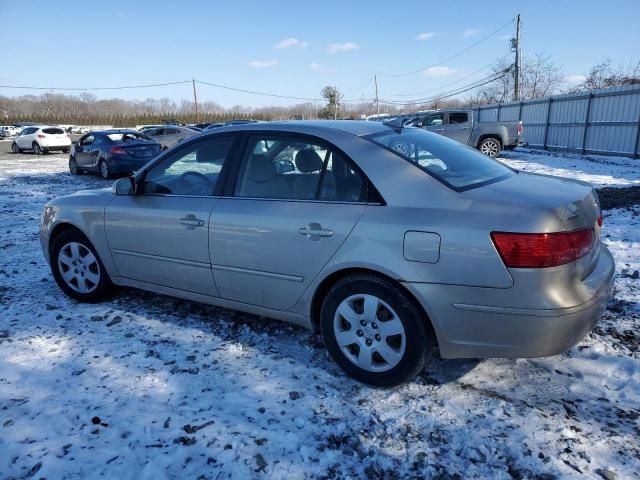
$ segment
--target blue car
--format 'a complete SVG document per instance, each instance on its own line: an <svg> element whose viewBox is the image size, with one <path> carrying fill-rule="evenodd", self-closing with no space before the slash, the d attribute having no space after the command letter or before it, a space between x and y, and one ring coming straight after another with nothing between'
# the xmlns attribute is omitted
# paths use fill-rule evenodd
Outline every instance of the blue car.
<svg viewBox="0 0 640 480"><path fill-rule="evenodd" d="M69 169L72 175L77 175L90 171L96 172L106 179L117 174L128 174L139 169L161 152L161 144L135 130L119 129L88 132L72 145L69 160Z"/></svg>

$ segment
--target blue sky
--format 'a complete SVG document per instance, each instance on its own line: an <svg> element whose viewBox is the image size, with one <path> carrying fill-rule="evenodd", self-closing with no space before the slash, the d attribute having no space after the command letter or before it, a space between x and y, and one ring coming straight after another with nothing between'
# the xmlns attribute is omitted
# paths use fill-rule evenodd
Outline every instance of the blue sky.
<svg viewBox="0 0 640 480"><path fill-rule="evenodd" d="M4 45L0 71L0 84L64 87L94 87L169 82L194 78L246 89L303 97L318 97L323 85L335 85L349 98L373 97L373 73L379 74L380 97L398 99L395 95L448 90L448 85L509 53L508 38L514 31L511 25L461 56L418 74L393 78L384 74L414 71L433 64L464 49L509 21L520 11L522 18L523 54L548 53L570 78L585 74L592 65L608 58L621 65L640 60L640 0L506 1L481 0L376 2L370 1L223 1L111 1L107 2L0 0L0 45ZM228 107L238 104L255 106L294 104L294 100L282 100L231 92L200 85L198 91L199 99L215 101ZM100 97L142 98L167 96L176 100L192 97L190 84L113 92L94 92ZM488 74L487 69L454 85L458 87ZM0 95L38 93L0 88Z"/></svg>

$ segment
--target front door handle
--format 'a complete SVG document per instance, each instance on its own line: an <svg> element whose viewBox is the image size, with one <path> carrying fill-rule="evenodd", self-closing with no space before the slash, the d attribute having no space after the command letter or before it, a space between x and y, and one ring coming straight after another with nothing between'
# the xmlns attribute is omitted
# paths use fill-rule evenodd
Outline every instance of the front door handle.
<svg viewBox="0 0 640 480"><path fill-rule="evenodd" d="M183 225L187 226L187 229L193 230L197 227L203 226L205 222L201 219L196 218L194 214L189 214L182 218L180 219L180 223Z"/></svg>
<svg viewBox="0 0 640 480"><path fill-rule="evenodd" d="M325 229L318 223L311 223L306 227L302 227L298 229L299 234L304 235L308 238L312 240L318 240L322 237L329 237L333 236L333 231L329 229Z"/></svg>

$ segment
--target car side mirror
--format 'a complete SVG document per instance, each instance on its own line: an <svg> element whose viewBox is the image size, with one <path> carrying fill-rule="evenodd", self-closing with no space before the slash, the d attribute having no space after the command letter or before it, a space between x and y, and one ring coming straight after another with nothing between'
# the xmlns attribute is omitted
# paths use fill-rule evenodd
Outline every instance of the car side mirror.
<svg viewBox="0 0 640 480"><path fill-rule="evenodd" d="M130 176L128 177L121 178L114 182L112 189L112 194L120 196L131 196L135 194L135 186L136 186L134 177Z"/></svg>

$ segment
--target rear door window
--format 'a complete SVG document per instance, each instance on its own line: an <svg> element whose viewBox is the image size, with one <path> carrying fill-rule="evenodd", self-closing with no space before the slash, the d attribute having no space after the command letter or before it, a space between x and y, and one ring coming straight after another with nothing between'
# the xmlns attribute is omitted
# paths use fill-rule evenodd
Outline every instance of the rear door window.
<svg viewBox="0 0 640 480"><path fill-rule="evenodd" d="M452 112L450 113L449 114L449 123L452 124L458 124L467 123L468 121L468 113L464 112Z"/></svg>
<svg viewBox="0 0 640 480"><path fill-rule="evenodd" d="M322 143L294 136L285 136L253 135L249 139L236 184L235 195L240 197L278 199L334 201L341 202L364 202L366 198L366 181L360 172L336 149Z"/></svg>

